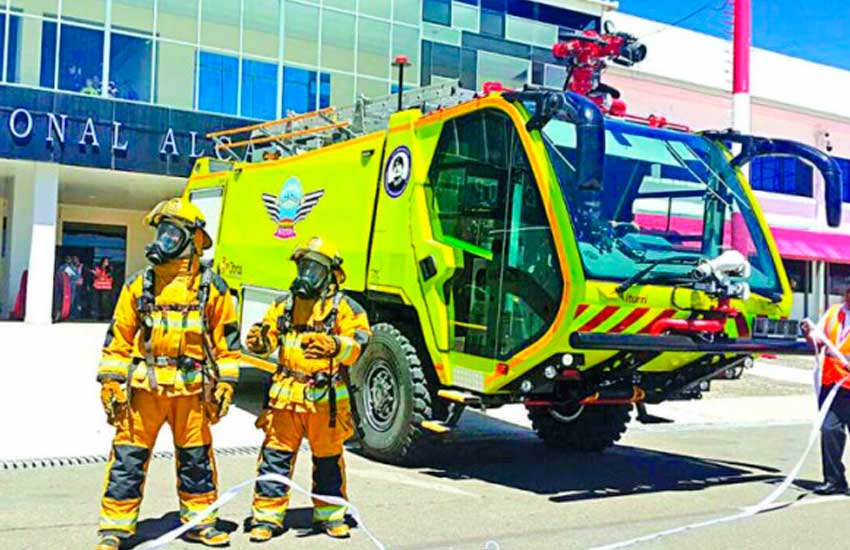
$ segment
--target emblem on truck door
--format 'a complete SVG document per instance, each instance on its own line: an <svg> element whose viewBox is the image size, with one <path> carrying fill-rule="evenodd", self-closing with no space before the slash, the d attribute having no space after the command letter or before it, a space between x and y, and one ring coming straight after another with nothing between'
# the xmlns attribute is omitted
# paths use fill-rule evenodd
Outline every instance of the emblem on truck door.
<svg viewBox="0 0 850 550"><path fill-rule="evenodd" d="M296 236L295 225L304 220L313 209L324 194L325 190L321 189L304 194L300 180L293 175L285 181L278 196L268 193L262 193L262 200L271 220L277 224L277 229L274 236L283 239L289 239Z"/></svg>
<svg viewBox="0 0 850 550"><path fill-rule="evenodd" d="M387 162L384 183L385 190L391 198L398 198L405 190L409 181L411 172L411 154L409 149L404 146L399 146L390 155Z"/></svg>

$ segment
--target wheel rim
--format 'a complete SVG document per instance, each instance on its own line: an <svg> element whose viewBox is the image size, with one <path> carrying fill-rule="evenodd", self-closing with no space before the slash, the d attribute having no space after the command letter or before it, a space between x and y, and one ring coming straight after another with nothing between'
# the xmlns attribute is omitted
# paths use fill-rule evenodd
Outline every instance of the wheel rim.
<svg viewBox="0 0 850 550"><path fill-rule="evenodd" d="M382 359L377 359L372 365L367 375L364 394L366 419L368 424L377 431L385 432L391 427L399 407L399 390L397 381L388 363Z"/></svg>

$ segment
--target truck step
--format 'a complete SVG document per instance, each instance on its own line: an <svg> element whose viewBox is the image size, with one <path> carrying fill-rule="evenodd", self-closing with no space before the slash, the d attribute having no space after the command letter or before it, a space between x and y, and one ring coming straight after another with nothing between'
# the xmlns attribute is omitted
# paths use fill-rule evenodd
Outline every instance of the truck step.
<svg viewBox="0 0 850 550"><path fill-rule="evenodd" d="M443 399L464 405L473 406L473 407L481 405L481 399L479 396L469 393L456 390L443 389L438 391L438 396Z"/></svg>
<svg viewBox="0 0 850 550"><path fill-rule="evenodd" d="M447 426L444 422L440 421L432 420L428 420L421 422L420 426L424 429L435 433L442 434L451 431L451 427Z"/></svg>

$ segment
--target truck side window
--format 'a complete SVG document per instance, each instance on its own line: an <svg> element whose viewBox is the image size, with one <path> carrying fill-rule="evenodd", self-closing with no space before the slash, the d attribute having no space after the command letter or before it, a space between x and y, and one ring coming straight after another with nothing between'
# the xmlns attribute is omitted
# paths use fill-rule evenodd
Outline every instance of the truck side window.
<svg viewBox="0 0 850 550"><path fill-rule="evenodd" d="M542 335L554 319L564 286L546 213L526 153L510 118L501 111L489 108L445 122L429 174L434 232L437 239L455 248L461 266L449 282L447 299L451 300L453 345L455 350L489 358L506 358L526 347Z"/></svg>

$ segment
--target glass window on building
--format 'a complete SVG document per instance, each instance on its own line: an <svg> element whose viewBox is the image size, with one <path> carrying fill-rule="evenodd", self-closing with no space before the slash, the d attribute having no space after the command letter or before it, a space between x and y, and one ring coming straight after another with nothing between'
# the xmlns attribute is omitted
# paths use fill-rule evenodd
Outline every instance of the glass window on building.
<svg viewBox="0 0 850 550"><path fill-rule="evenodd" d="M334 11L324 10L322 17L322 29L321 38L322 42L321 59L322 67L326 68L354 72L355 32L355 16Z"/></svg>
<svg viewBox="0 0 850 550"><path fill-rule="evenodd" d="M233 51L239 51L240 36L241 0L202 0L201 11L202 15L201 26L201 45Z"/></svg>
<svg viewBox="0 0 850 550"><path fill-rule="evenodd" d="M190 109L194 108L194 100L196 61L196 47L163 41L157 42L156 63L156 90L155 103L178 108Z"/></svg>
<svg viewBox="0 0 850 550"><path fill-rule="evenodd" d="M311 6L307 6L287 0L285 8L284 57L287 61L316 66L318 58L319 14L319 9Z"/></svg>
<svg viewBox="0 0 850 550"><path fill-rule="evenodd" d="M405 80L406 84L416 85L419 81L420 68L419 64L420 58L420 48L419 29L398 25L393 25L392 34L392 49L390 53L391 59L398 55L406 55L411 65L405 72ZM392 75L395 79L398 75L393 71Z"/></svg>
<svg viewBox="0 0 850 550"><path fill-rule="evenodd" d="M529 82L530 76L530 62L527 60L482 51L478 51L478 63L477 82L481 85L486 82L491 81L495 81L500 82L506 86L512 88L520 88L525 84Z"/></svg>
<svg viewBox="0 0 850 550"><path fill-rule="evenodd" d="M422 6L422 17L424 21L440 25L450 26L452 21L452 11L451 0L424 0Z"/></svg>
<svg viewBox="0 0 850 550"><path fill-rule="evenodd" d="M812 290L810 270L810 262L799 260L784 259L782 260L792 291L796 293L810 293Z"/></svg>
<svg viewBox="0 0 850 550"><path fill-rule="evenodd" d="M505 13L486 9L481 9L480 16L480 33L486 35L497 37L504 37L505 31Z"/></svg>
<svg viewBox="0 0 850 550"><path fill-rule="evenodd" d="M479 9L474 1L471 5L459 3L455 3L452 8L452 27L457 29L468 30L475 33L479 32L480 18Z"/></svg>
<svg viewBox="0 0 850 550"><path fill-rule="evenodd" d="M460 48L438 43L430 43L430 70L431 76L438 76L457 80L460 76Z"/></svg>
<svg viewBox="0 0 850 550"><path fill-rule="evenodd" d="M843 297L845 293L850 287L850 265L846 264L828 263L827 291L830 296L837 297Z"/></svg>
<svg viewBox="0 0 850 550"><path fill-rule="evenodd" d="M198 2L194 0L157 0L157 32L159 37L195 44L198 37Z"/></svg>
<svg viewBox="0 0 850 550"><path fill-rule="evenodd" d="M352 12L356 12L356 0L323 0L323 7L329 7Z"/></svg>
<svg viewBox="0 0 850 550"><path fill-rule="evenodd" d="M62 1L61 10L61 17L64 19L74 19L80 22L93 23L104 23L105 19L106 4L106 0L77 0L67 1Z"/></svg>
<svg viewBox="0 0 850 550"><path fill-rule="evenodd" d="M2 44L4 49L8 48L7 58L6 77L7 81L12 82L18 82L20 71L20 64L21 20L21 16L10 16L8 32L8 42L6 39L6 15L0 15L0 44Z"/></svg>
<svg viewBox="0 0 850 550"><path fill-rule="evenodd" d="M58 15L58 0L9 0L9 6L14 11L21 12L32 15L55 17Z"/></svg>
<svg viewBox="0 0 850 550"><path fill-rule="evenodd" d="M390 18L391 0L359 0L359 12L363 14L386 19Z"/></svg>
<svg viewBox="0 0 850 550"><path fill-rule="evenodd" d="M390 54L390 24L366 18L360 18L358 25L358 51L357 63L358 73L377 77L388 78L390 74L391 61Z"/></svg>
<svg viewBox="0 0 850 550"><path fill-rule="evenodd" d="M318 76L317 72L293 67L284 67L284 78L282 104L282 112L284 117L292 113L302 113L317 110L317 100L319 108L327 107L330 103L332 85L330 75L325 72Z"/></svg>
<svg viewBox="0 0 850 550"><path fill-rule="evenodd" d="M768 157L754 159L750 165L750 181L753 189L764 191L800 196L813 197L813 171L812 167L796 158L784 158Z"/></svg>
<svg viewBox="0 0 850 550"><path fill-rule="evenodd" d="M110 89L114 91L114 96L124 99L149 102L151 98L152 68L152 39L112 33L110 49Z"/></svg>
<svg viewBox="0 0 850 550"><path fill-rule="evenodd" d="M355 80L353 76L341 73L330 73L330 105L337 107L342 107L350 105L354 103Z"/></svg>
<svg viewBox="0 0 850 550"><path fill-rule="evenodd" d="M60 28L59 49L58 89L99 96L102 84L103 58L104 31L64 24ZM42 68L41 77L42 85L52 87L55 62L52 54L56 46L56 23L45 21L42 30Z"/></svg>
<svg viewBox="0 0 850 550"><path fill-rule="evenodd" d="M275 119L277 88L277 65L243 58L242 77L241 116L268 120Z"/></svg>
<svg viewBox="0 0 850 550"><path fill-rule="evenodd" d="M415 25L419 25L422 11L421 2L420 0L394 0L393 5L393 20L399 22Z"/></svg>
<svg viewBox="0 0 850 550"><path fill-rule="evenodd" d="M22 27L22 43L29 43L29 49L25 45L22 49L21 58L15 62L22 71L24 67L32 67L35 62L39 67L39 74L38 83L41 87L50 88L55 87L56 48L57 24L51 21L45 21L41 24L38 35L40 44L36 44L27 31L32 31L37 28L29 24L35 20L24 17ZM22 76L20 83L27 83Z"/></svg>
<svg viewBox="0 0 850 550"><path fill-rule="evenodd" d="M237 79L233 77L238 73L238 65L239 61L237 57L209 52L201 51L199 55L199 73L198 106L199 110L229 114L237 114Z"/></svg>
<svg viewBox="0 0 850 550"><path fill-rule="evenodd" d="M154 0L113 0L112 7L112 30L129 30L139 32L149 33L153 31L154 11Z"/></svg>
<svg viewBox="0 0 850 550"><path fill-rule="evenodd" d="M363 77L357 77L356 82L356 90L357 96L363 95L369 98L376 98L388 95L389 93L389 88L388 81Z"/></svg>
<svg viewBox="0 0 850 550"><path fill-rule="evenodd" d="M243 53L277 59L280 39L279 34L280 0L251 0L244 3Z"/></svg>

